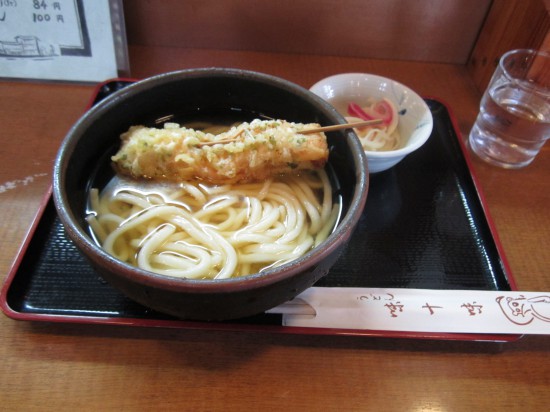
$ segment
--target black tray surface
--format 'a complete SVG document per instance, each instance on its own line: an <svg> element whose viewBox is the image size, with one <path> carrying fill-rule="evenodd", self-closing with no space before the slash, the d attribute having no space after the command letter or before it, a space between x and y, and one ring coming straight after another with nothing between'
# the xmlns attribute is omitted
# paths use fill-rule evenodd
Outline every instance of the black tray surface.
<svg viewBox="0 0 550 412"><path fill-rule="evenodd" d="M388 171L371 175L370 186L366 207L356 230L346 250L329 274L315 285L322 287L409 288L444 289L512 290L510 278L481 201L447 107L436 99L426 99L434 118L434 129L428 142L419 150ZM55 211L53 202L49 199L17 267L11 277L5 297L5 304L13 311L23 315L32 313L34 321L42 315L60 315L67 318L106 319L113 318L163 320L176 320L170 316L155 312L128 299L101 279L88 264L67 237ZM281 325L281 315L261 314L256 316L229 323L260 325ZM96 101L125 86L129 81L114 81L104 85L97 93Z"/></svg>

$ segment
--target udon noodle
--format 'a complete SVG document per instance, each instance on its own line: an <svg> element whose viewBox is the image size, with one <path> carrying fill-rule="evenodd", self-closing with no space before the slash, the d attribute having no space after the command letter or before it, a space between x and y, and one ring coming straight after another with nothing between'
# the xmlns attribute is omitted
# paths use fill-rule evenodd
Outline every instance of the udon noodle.
<svg viewBox="0 0 550 412"><path fill-rule="evenodd" d="M340 205L333 202L332 187L327 174L323 169L294 176L288 176L259 183L218 186L187 182L176 184L141 182L115 177L101 193L95 188L90 191L88 220L94 238L108 253L121 260L146 270L169 276L199 279L219 279L248 275L289 262L301 256L326 239L332 231L340 211Z"/></svg>
<svg viewBox="0 0 550 412"><path fill-rule="evenodd" d="M363 149L369 151L389 151L398 149L400 145L400 136L398 131L396 130L389 132L387 128L383 127L367 127L363 128L353 128L359 138ZM362 119L350 116L345 116L346 120L350 123L361 121Z"/></svg>
<svg viewBox="0 0 550 412"><path fill-rule="evenodd" d="M401 138L398 129L398 119L399 115L393 102L385 98L377 101L370 99L368 103L361 106L354 102L349 102L345 110L341 109L341 113L345 113L345 117L348 122L353 123L363 120L382 119L382 124L371 126L356 128L354 130L360 139L363 149L369 151L386 151L398 149L401 145Z"/></svg>

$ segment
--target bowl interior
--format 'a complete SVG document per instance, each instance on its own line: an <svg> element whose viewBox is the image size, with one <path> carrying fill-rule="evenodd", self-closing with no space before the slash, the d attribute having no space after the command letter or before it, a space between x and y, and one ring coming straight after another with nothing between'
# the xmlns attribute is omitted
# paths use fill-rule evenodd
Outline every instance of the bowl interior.
<svg viewBox="0 0 550 412"><path fill-rule="evenodd" d="M402 147L392 151L367 151L367 157L387 157L403 155L414 151L426 141L432 131L433 119L429 108L423 99L415 92L403 84L387 78L375 75L356 73L350 73L332 76L324 79L312 86L310 90L331 104L343 115L347 115L347 106L351 101L365 106L371 99L378 100L384 98L388 98L396 105L399 116L398 130L401 136L406 139Z"/></svg>
<svg viewBox="0 0 550 412"><path fill-rule="evenodd" d="M112 95L85 114L70 131L62 144L56 162L54 173L54 199L61 219L70 237L78 240L78 246L88 252L110 259L93 241L89 235L85 215L89 186L103 187L114 174L110 166L110 157L118 148L120 135L132 125L144 124L149 126L167 121L191 120L221 113L235 112L243 121L263 115L295 122L329 124L341 123L345 121L330 105L308 91L287 81L258 73L229 69L196 69L160 75L134 84ZM361 147L353 133L340 131L327 134L330 149L329 166L338 181L337 194L341 198L343 210L339 226L324 244L338 243L350 231L361 212L365 201L368 184L368 177ZM319 252L314 250L297 260L286 265L299 266L300 262Z"/></svg>

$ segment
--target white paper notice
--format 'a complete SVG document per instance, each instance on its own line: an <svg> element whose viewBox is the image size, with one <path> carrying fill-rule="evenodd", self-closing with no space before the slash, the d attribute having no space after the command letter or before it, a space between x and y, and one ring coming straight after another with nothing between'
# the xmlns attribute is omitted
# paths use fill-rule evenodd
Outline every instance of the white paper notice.
<svg viewBox="0 0 550 412"><path fill-rule="evenodd" d="M292 301L271 309L269 313L282 313L284 326L370 330L424 332L500 334L550 334L550 293L542 292L515 292L466 290L383 289L371 288L332 288L314 287L305 291Z"/></svg>
<svg viewBox="0 0 550 412"><path fill-rule="evenodd" d="M0 0L0 77L30 79L81 81L101 81L118 76L117 61L109 0L84 1L80 0Z"/></svg>

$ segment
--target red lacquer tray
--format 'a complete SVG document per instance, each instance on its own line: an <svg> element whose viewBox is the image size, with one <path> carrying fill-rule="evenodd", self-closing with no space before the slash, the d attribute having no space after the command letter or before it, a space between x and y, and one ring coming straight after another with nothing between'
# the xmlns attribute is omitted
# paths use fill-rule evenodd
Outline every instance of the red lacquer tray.
<svg viewBox="0 0 550 412"><path fill-rule="evenodd" d="M372 175L366 208L346 251L329 273L315 286L326 287L403 288L428 289L515 290L515 285L496 234L483 203L483 197L470 168L468 152L461 141L448 107L436 99L426 99L434 117L434 128L431 137L423 147L390 170ZM492 341L504 342L517 339L518 335L498 335L392 332L380 330L359 330L296 328L283 326L281 314L263 314L237 321L219 322L184 321L153 311L130 300L104 282L87 263L66 236L54 209L51 193L47 193L22 249L3 286L0 304L6 315L17 320L161 327L266 331L282 333L367 336ZM92 104L129 84L130 80L114 80L102 84L94 93Z"/></svg>

